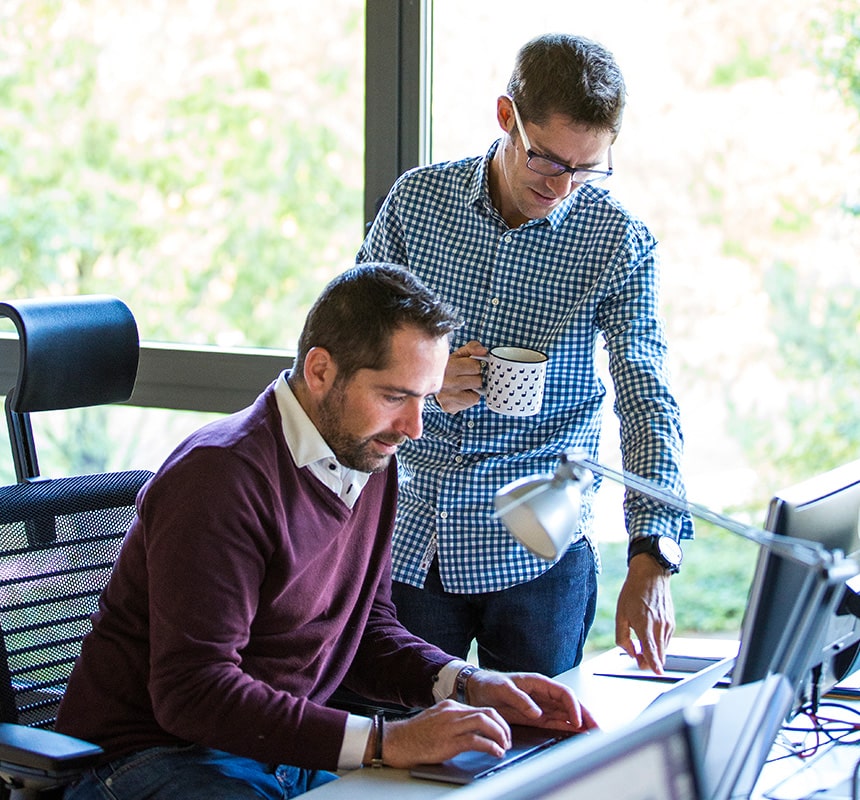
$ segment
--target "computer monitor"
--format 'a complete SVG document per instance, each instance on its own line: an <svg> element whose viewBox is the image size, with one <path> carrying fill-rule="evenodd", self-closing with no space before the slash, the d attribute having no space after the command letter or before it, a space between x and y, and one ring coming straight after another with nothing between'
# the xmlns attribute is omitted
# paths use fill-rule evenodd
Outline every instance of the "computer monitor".
<svg viewBox="0 0 860 800"><path fill-rule="evenodd" d="M856 556L860 550L858 527L860 523L860 459L805 481L777 493L770 502L765 527L776 534L818 543L829 551L840 550L845 556ZM739 652L732 678L733 686L764 678L772 669L772 662L787 622L787 609L791 609L799 593L804 573L801 566L763 547L759 555L741 631ZM796 680L797 699L789 717L806 705L817 706L819 698L839 681L860 667L860 619L855 615L858 611L850 581L842 589L842 598L835 601L835 609L819 632L820 640L814 644L810 669Z"/></svg>
<svg viewBox="0 0 860 800"><path fill-rule="evenodd" d="M514 764L509 769L479 780L457 791L457 800L560 800L573 797L604 797L616 800L702 800L701 777L702 760L701 740L702 709L694 707L685 708L680 704L671 704L668 708L643 715L624 727L610 733L599 732L574 737L521 764Z"/></svg>

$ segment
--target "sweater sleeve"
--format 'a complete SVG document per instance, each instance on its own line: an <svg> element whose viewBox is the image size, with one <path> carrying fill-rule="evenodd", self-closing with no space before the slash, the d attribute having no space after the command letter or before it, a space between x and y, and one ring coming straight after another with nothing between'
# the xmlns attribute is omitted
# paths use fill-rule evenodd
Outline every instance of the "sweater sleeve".
<svg viewBox="0 0 860 800"><path fill-rule="evenodd" d="M383 562L385 566L362 639L345 682L347 686L367 698L378 701L391 701L407 707L427 707L436 702L433 692L434 681L441 668L455 658L409 632L397 619L395 608L391 599L390 554L386 553Z"/></svg>

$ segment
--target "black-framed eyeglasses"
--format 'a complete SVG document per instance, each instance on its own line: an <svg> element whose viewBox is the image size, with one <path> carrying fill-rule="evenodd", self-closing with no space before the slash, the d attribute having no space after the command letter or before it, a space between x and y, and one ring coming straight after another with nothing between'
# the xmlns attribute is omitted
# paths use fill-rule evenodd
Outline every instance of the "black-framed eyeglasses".
<svg viewBox="0 0 860 800"><path fill-rule="evenodd" d="M607 152L607 170L588 169L569 166L537 153L532 150L529 140L525 132L519 112L514 99L510 98L517 127L527 156L527 167L536 173L548 177L557 177L566 173L570 175L572 181L581 184L591 184L600 182L611 176L613 172L611 146Z"/></svg>

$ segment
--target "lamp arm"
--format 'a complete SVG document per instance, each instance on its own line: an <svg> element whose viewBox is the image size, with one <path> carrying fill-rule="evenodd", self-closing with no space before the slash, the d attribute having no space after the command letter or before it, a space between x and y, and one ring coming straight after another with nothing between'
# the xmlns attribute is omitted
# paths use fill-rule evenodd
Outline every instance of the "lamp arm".
<svg viewBox="0 0 860 800"><path fill-rule="evenodd" d="M624 485L667 506L715 524L782 556L804 565L821 566L829 565L834 557L819 543L776 534L756 527L747 525L680 497L654 482L624 470L620 471L607 467L588 457L584 452L571 449L562 454L563 460Z"/></svg>

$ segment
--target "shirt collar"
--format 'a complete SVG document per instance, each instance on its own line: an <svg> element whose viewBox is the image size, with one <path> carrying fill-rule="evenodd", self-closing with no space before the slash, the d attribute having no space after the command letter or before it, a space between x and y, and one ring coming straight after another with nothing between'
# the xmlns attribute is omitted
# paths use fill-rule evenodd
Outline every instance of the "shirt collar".
<svg viewBox="0 0 860 800"><path fill-rule="evenodd" d="M287 371L283 371L276 381L274 392L281 419L282 431L288 448L296 465L300 468L307 468L319 479L342 499L349 507L353 506L361 490L370 478L370 473L358 471L341 464L297 399L287 381Z"/></svg>

